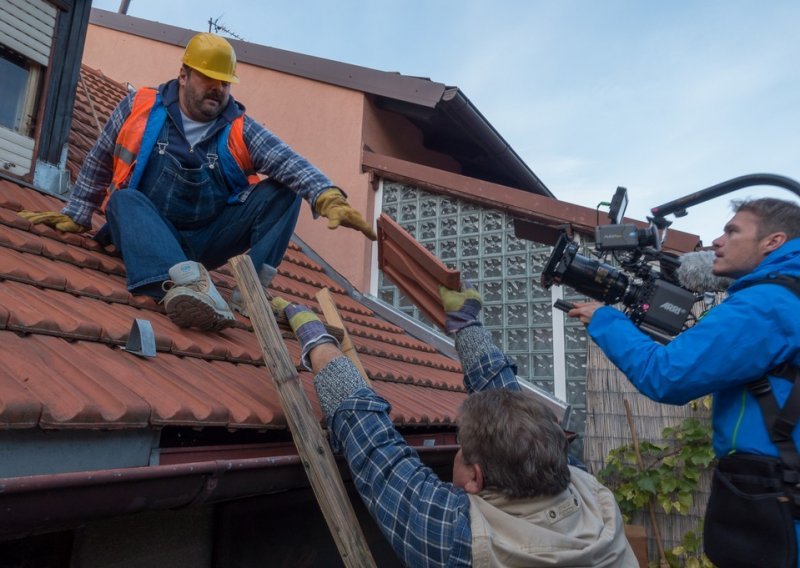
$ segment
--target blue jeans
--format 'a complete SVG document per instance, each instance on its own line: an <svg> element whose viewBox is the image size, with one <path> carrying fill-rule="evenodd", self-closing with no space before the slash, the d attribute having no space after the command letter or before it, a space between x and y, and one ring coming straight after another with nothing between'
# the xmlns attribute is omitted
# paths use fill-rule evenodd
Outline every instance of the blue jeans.
<svg viewBox="0 0 800 568"><path fill-rule="evenodd" d="M126 267L128 288L132 292L161 297L160 283L168 279L168 271L173 265L188 260L197 261L210 270L221 266L231 257L249 250L249 254L257 271L266 263L276 268L282 259L294 230L300 209L301 199L287 187L269 180L259 183L243 203L223 204L212 220L200 227L178 229L175 223L166 218L146 194L134 189L123 189L112 194L107 206L107 227L111 240L121 253Z"/></svg>

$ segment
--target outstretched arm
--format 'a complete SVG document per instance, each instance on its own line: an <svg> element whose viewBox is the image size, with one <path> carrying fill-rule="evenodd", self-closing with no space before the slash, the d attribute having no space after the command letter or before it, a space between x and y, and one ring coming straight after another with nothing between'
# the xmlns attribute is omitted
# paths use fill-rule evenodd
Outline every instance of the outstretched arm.
<svg viewBox="0 0 800 568"><path fill-rule="evenodd" d="M287 186L310 203L314 217L322 216L327 218L329 228L334 229L341 225L360 231L371 240L376 240L377 236L371 226L364 218L362 214L351 207L347 201L346 196L338 187L310 162L296 152L269 130L246 115L244 135L254 168L258 171Z"/></svg>
<svg viewBox="0 0 800 568"><path fill-rule="evenodd" d="M424 465L415 451L396 430L389 416L391 409L389 403L367 386L353 363L341 354L333 339L323 339L325 328L308 308L276 299L273 304L283 308L301 344L304 362L308 362L315 373L314 386L327 419L333 450L344 454L357 489L368 509L404 564L411 566L469 566L471 558L471 535L469 521L469 501L465 492L440 480L432 470Z"/></svg>
<svg viewBox="0 0 800 568"><path fill-rule="evenodd" d="M521 388L516 377L516 366L492 341L490 333L483 326L478 317L482 306L482 299L478 291L466 284L461 291L450 290L442 285L439 289L445 311L445 329L454 336L455 346L465 372L464 383L469 392L474 392L494 388L504 388L517 390Z"/></svg>

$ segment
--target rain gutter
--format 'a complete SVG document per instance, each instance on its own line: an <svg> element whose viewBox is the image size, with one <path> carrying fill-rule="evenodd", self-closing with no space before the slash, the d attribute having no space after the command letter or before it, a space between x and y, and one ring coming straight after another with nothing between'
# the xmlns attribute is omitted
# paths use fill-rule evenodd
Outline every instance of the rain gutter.
<svg viewBox="0 0 800 568"><path fill-rule="evenodd" d="M126 515L148 510L178 508L213 504L234 499L284 492L310 486L299 456L289 456L220 460L169 465L76 472L0 479L0 536L23 536L31 533L70 527L94 519ZM426 465L433 468L450 467L458 446L415 447ZM336 457L343 480L350 480L349 471L342 458Z"/></svg>

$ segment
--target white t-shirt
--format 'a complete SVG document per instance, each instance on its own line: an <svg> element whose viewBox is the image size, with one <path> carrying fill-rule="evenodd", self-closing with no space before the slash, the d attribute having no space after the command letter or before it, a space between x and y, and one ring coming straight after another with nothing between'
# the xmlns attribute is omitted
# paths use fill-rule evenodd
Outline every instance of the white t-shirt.
<svg viewBox="0 0 800 568"><path fill-rule="evenodd" d="M205 122L196 121L190 118L181 110L181 115L183 123L183 128L185 136L191 147L193 147L202 140L205 135L217 119Z"/></svg>

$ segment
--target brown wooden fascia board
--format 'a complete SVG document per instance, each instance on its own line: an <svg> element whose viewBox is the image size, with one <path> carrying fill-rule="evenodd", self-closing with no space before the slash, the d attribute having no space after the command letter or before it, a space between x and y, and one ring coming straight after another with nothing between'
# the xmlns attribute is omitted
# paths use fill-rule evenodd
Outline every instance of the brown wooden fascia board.
<svg viewBox="0 0 800 568"><path fill-rule="evenodd" d="M505 212L513 217L553 226L569 223L576 232L593 236L596 225L605 223L604 214L600 213L600 223L595 209L571 203L419 164L364 150L362 154L362 167L364 171L373 172L384 178L415 186L431 192L452 196ZM700 241L697 235L670 229L664 249L680 253L695 250ZM645 225L642 221L626 218L625 221Z"/></svg>

